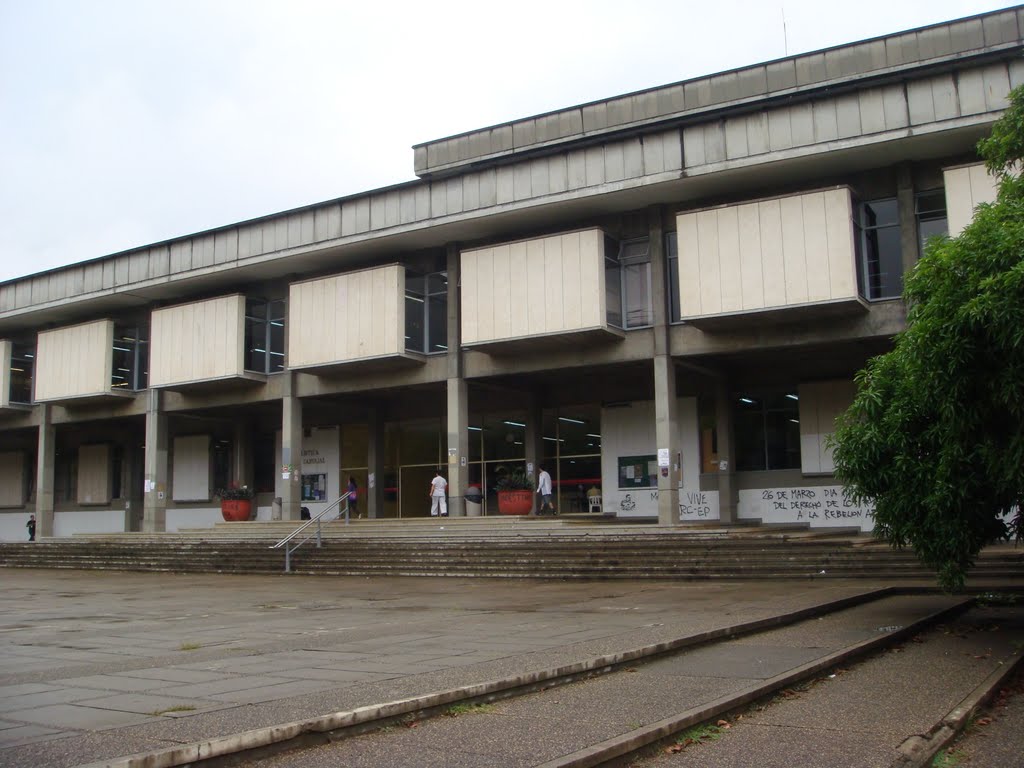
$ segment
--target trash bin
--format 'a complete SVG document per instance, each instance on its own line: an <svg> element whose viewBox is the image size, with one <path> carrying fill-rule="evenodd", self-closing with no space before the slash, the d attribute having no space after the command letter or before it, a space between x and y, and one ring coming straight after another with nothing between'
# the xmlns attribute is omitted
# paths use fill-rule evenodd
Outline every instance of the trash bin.
<svg viewBox="0 0 1024 768"><path fill-rule="evenodd" d="M466 516L481 516L482 512L482 499L483 497L481 488L479 484L470 484L466 492L465 497Z"/></svg>

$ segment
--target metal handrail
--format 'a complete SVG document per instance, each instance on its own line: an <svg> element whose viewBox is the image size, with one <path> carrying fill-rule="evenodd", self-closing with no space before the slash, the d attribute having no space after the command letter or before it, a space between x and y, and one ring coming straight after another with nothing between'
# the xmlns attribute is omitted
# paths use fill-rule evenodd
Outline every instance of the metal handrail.
<svg viewBox="0 0 1024 768"><path fill-rule="evenodd" d="M291 542L300 534L315 523L316 527L315 535L317 549L322 547L322 532L321 523L324 517L340 505L344 500L345 504L344 510L338 513L338 519L344 517L344 521L347 526L350 520L350 511L348 494L345 494L309 520L304 522L287 536L269 548L272 549L285 548L285 573L291 572L291 554L313 537L315 533L311 532L292 546Z"/></svg>

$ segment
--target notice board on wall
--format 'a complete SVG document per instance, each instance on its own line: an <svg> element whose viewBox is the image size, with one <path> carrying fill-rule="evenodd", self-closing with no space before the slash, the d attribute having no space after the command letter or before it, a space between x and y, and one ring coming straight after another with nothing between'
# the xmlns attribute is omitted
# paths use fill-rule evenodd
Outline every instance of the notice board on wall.
<svg viewBox="0 0 1024 768"><path fill-rule="evenodd" d="M657 487L657 477L658 471L656 454L638 456L623 456L618 458L618 489L650 488Z"/></svg>

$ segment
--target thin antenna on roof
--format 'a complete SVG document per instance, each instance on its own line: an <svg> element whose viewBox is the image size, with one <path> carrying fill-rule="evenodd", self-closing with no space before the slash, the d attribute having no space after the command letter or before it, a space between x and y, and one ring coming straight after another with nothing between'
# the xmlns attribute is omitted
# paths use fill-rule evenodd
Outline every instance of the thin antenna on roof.
<svg viewBox="0 0 1024 768"><path fill-rule="evenodd" d="M782 20L784 39L784 55L788 57L788 40L785 17L784 6L781 7Z"/></svg>

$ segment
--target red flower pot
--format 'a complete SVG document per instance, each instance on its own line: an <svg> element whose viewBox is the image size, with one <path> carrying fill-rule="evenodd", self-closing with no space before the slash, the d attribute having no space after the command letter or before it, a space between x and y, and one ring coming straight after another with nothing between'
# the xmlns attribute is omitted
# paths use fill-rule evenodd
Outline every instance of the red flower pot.
<svg viewBox="0 0 1024 768"><path fill-rule="evenodd" d="M533 499L533 493L528 490L514 490L512 491L499 491L497 495L498 497L498 510L500 514L507 515L526 515L530 513L532 509Z"/></svg>
<svg viewBox="0 0 1024 768"><path fill-rule="evenodd" d="M250 519L252 508L252 501L247 499L242 499L238 500L222 500L221 505L222 515L225 521L245 521Z"/></svg>

